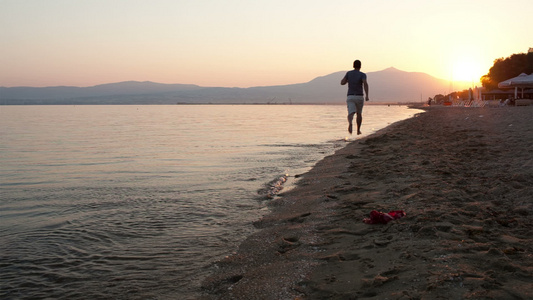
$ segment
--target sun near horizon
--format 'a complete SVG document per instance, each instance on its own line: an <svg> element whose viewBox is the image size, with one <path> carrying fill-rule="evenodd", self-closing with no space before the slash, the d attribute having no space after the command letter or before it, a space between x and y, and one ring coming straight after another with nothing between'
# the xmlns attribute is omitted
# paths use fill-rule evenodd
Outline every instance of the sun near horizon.
<svg viewBox="0 0 533 300"><path fill-rule="evenodd" d="M480 62L479 62L473 58L464 56L465 57L458 57L454 62L452 67L452 71L451 78L448 78L448 80L453 81L478 82L483 75L487 74L490 67L482 66Z"/></svg>

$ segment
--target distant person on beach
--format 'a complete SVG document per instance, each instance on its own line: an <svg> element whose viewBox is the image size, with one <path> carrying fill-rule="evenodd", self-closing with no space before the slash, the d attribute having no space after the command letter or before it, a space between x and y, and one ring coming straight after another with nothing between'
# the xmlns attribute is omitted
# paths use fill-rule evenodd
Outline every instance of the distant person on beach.
<svg viewBox="0 0 533 300"><path fill-rule="evenodd" d="M341 81L341 85L348 83L347 103L348 113L348 121L349 125L348 130L350 134L352 134L353 126L352 124L354 115L357 114L356 120L357 128L357 134L360 135L361 133L360 129L362 122L362 111L365 100L369 101L368 91L369 91L366 74L360 71L361 67L361 60L355 60L353 64L354 70L348 71L344 77ZM363 92L363 87L364 89L364 95Z"/></svg>

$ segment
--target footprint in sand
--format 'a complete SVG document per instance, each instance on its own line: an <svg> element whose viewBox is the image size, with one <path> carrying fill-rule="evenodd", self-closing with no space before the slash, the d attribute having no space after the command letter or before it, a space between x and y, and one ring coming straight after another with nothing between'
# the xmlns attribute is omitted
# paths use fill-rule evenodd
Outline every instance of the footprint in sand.
<svg viewBox="0 0 533 300"><path fill-rule="evenodd" d="M288 219L289 222L294 223L302 223L306 220L304 219L312 214L308 212L292 218Z"/></svg>
<svg viewBox="0 0 533 300"><path fill-rule="evenodd" d="M283 254L291 250L298 248L301 244L298 237L292 236L288 236L290 237L283 237L279 242L277 253Z"/></svg>

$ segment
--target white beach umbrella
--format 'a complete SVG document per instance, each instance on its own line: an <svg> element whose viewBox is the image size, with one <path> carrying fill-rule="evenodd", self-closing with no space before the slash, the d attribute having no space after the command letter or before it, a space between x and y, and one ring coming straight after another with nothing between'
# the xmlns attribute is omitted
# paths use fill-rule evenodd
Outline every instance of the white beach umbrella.
<svg viewBox="0 0 533 300"><path fill-rule="evenodd" d="M533 87L533 73L529 75L523 73L518 76L501 82L498 85L499 88L515 88L515 98L517 95L517 88L521 88L522 90L522 98L523 96L523 92L524 88L526 88Z"/></svg>

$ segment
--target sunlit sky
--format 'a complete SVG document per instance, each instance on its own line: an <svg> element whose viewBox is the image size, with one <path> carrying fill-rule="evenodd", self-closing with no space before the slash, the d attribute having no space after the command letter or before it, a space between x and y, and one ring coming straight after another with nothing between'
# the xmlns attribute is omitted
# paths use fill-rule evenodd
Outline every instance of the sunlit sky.
<svg viewBox="0 0 533 300"><path fill-rule="evenodd" d="M0 0L0 86L54 86L61 85L86 86L130 80L193 84L204 86L244 87L278 85L307 82L316 77L352 68L353 59L360 59L366 72L378 71L391 67L410 72L424 72L439 78L456 81L463 80L477 82L479 77L487 73L495 59L525 52L533 45L531 18L533 0L475 0L471 1L381 0L123 0Z"/></svg>

